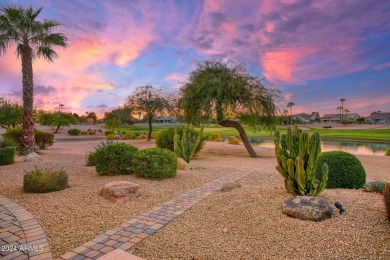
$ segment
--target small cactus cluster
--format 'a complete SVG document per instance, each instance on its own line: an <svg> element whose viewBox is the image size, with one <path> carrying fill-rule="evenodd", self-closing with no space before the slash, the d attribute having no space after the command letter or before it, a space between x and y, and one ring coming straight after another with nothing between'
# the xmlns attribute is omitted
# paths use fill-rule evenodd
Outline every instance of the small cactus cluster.
<svg viewBox="0 0 390 260"><path fill-rule="evenodd" d="M390 182L388 183L387 183L383 192L384 198L386 209L388 219L390 219Z"/></svg>
<svg viewBox="0 0 390 260"><path fill-rule="evenodd" d="M295 125L293 130L290 128L287 129L287 134L280 135L279 131L276 131L274 136L275 150L276 157L278 164L276 168L281 175L283 176L286 190L294 194L301 195L317 195L325 189L328 178L328 165L324 163L322 167L324 173L320 181L316 177L316 163L318 155L321 153L321 146L319 134L316 132L309 138L308 134L303 132Z"/></svg>
<svg viewBox="0 0 390 260"><path fill-rule="evenodd" d="M175 127L174 134L174 152L175 152L177 156L183 158L188 164L194 155L196 150L196 149L199 144L201 140L204 127L205 126L201 126L200 130L198 135L191 136L191 132L187 134L187 129L183 129L183 133L181 137L178 133L178 129L176 128Z"/></svg>

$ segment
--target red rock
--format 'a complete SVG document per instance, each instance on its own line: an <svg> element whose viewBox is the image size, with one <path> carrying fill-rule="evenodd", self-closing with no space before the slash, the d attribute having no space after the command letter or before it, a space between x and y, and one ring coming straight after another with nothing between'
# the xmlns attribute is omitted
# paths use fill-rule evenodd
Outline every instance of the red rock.
<svg viewBox="0 0 390 260"><path fill-rule="evenodd" d="M137 197L139 194L140 185L133 183L122 181L114 181L116 182L112 182L105 184L103 188L101 189L100 194L108 200L115 203L123 203L128 201L133 198Z"/></svg>

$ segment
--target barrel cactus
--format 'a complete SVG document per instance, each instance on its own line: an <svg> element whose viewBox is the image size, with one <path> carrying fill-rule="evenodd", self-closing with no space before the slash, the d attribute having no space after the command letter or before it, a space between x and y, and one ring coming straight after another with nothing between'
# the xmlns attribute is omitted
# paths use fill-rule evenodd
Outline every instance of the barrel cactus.
<svg viewBox="0 0 390 260"><path fill-rule="evenodd" d="M278 164L276 168L281 175L283 176L286 190L294 194L301 195L317 195L325 189L328 178L328 167L325 163L322 165L324 174L321 179L316 179L316 163L318 155L321 153L320 135L316 132L309 138L308 133L304 133L295 125L294 129L288 128L286 134L280 135L279 131L276 131L274 136L275 150L276 157Z"/></svg>

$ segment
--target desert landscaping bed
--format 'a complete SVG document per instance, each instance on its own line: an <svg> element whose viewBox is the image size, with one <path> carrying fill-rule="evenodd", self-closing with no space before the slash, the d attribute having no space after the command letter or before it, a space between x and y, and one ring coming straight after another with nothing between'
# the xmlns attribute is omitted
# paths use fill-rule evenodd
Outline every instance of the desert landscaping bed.
<svg viewBox="0 0 390 260"><path fill-rule="evenodd" d="M175 221L150 238L131 249L132 253L146 259L318 259L387 259L390 255L390 222L387 220L382 196L376 193L369 193L359 190L335 189L325 190L320 196L326 198L330 204L340 200L347 211L341 216L333 205L335 213L332 218L321 222L305 221L288 217L282 213L282 201L292 196L282 186L282 179L274 170L275 160L272 156L273 149L257 149L264 157L260 159L253 159L237 158L239 150L245 156L245 151L240 147L231 146L225 150L225 156L234 155L237 159L229 158L229 162L236 161L240 166L249 163L258 171L239 181L242 187L228 192L218 192L213 194L201 203L196 205ZM390 181L388 170L390 166L390 158L375 156L358 156L367 170L367 181L381 180ZM212 147L208 146L204 154L214 151Z"/></svg>
<svg viewBox="0 0 390 260"><path fill-rule="evenodd" d="M344 258L380 256L384 257L390 253L390 224L385 218L384 206L379 195L355 190L327 190L321 195L330 202L340 200L348 212L340 216L335 214L333 218L320 223L309 222L289 218L281 213L281 202L291 196L283 189L283 181L275 169L276 160L271 148L254 148L261 158L251 159L242 145L208 142L198 157L191 161L191 171L178 171L177 178L160 181L147 180L131 176L97 176L94 167L85 167L85 152L94 150L97 141L81 142L57 143L52 147L44 151L39 166L44 167L65 168L69 175L69 188L59 192L43 194L24 194L22 188L24 171L34 167L34 163L22 162L22 157L18 157L15 165L1 166L0 194L20 204L33 214L39 221L47 235L54 257L58 256L86 242L160 203L178 196L180 193L234 172L255 172L240 181L242 187L226 193L217 193L194 207L155 235L149 238L131 251L137 255L149 259L194 258L198 259L213 258L271 258L281 256L286 258L320 256L339 256ZM99 196L99 191L104 184L116 180L123 180L141 184L140 196L128 203L119 205L108 202ZM367 181L379 180L390 181L388 173L390 162L387 157L373 156L358 156L367 170ZM144 140L128 141L140 148L154 147L154 144Z"/></svg>

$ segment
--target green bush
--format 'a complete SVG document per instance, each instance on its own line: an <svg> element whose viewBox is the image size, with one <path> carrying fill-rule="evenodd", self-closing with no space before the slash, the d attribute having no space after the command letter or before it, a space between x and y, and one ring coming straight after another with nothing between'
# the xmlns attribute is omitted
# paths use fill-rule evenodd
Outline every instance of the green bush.
<svg viewBox="0 0 390 260"><path fill-rule="evenodd" d="M160 179L171 178L176 176L177 163L177 159L175 153L167 149L157 148L151 148L147 149L141 150L134 155L133 160L134 171L137 176L147 178L156 179Z"/></svg>
<svg viewBox="0 0 390 260"><path fill-rule="evenodd" d="M111 134L107 135L105 139L108 140L113 140L117 139L116 135L114 134Z"/></svg>
<svg viewBox="0 0 390 260"><path fill-rule="evenodd" d="M111 134L115 135L115 132L113 131L108 130L104 132L105 137L106 136Z"/></svg>
<svg viewBox="0 0 390 260"><path fill-rule="evenodd" d="M373 192L382 193L384 190L386 183L379 181L373 181L375 182L371 182L364 184L363 189L365 191L369 192Z"/></svg>
<svg viewBox="0 0 390 260"><path fill-rule="evenodd" d="M34 129L35 138L35 142L37 146L41 149L45 149L50 146L54 145L54 134ZM19 147L20 145L23 131L22 128L15 128L13 129L7 129L7 130L3 135L4 138L13 140L17 145Z"/></svg>
<svg viewBox="0 0 390 260"><path fill-rule="evenodd" d="M228 143L231 144L237 145L240 144L240 139L238 139L238 138L234 136L230 136L229 138L228 136Z"/></svg>
<svg viewBox="0 0 390 260"><path fill-rule="evenodd" d="M41 149L45 149L48 147L53 145L54 143L54 134L52 133L44 132L36 129L34 130L35 134L35 142L37 146Z"/></svg>
<svg viewBox="0 0 390 260"><path fill-rule="evenodd" d="M165 148L171 151L174 151L174 131L175 127L169 127L159 132L156 139L156 144L158 148ZM202 139L201 139L199 144L196 149L195 154L196 155L202 149L207 138L207 136L202 136ZM192 128L188 128L187 130L187 134L191 133L192 136L197 135L200 133L196 130ZM185 126L175 126L179 129L177 133L181 136L183 135L183 129L187 128Z"/></svg>
<svg viewBox="0 0 390 260"><path fill-rule="evenodd" d="M207 138L208 141L221 142L222 142L222 138L220 134L216 133L212 133L214 134L209 135Z"/></svg>
<svg viewBox="0 0 390 260"><path fill-rule="evenodd" d="M385 156L390 156L390 146L386 149L385 154Z"/></svg>
<svg viewBox="0 0 390 260"><path fill-rule="evenodd" d="M138 136L137 135L136 139L141 140L147 139L148 137L148 135L146 134L142 134Z"/></svg>
<svg viewBox="0 0 390 260"><path fill-rule="evenodd" d="M125 140L133 140L137 138L135 134L130 132L131 133L125 133L122 135L122 139Z"/></svg>
<svg viewBox="0 0 390 260"><path fill-rule="evenodd" d="M15 147L10 146L8 147L0 147L0 166L3 165L13 164L15 159Z"/></svg>
<svg viewBox="0 0 390 260"><path fill-rule="evenodd" d="M89 152L88 154L87 152L86 159L86 166L96 166L95 159L96 152Z"/></svg>
<svg viewBox="0 0 390 260"><path fill-rule="evenodd" d="M317 177L320 178L322 177L322 167L323 163L327 163L329 170L329 177L327 185L327 188L344 188L355 189L362 188L366 181L366 173L364 168L361 163L357 157L349 153L340 151L333 151L331 152L326 152L322 153L318 156L317 163Z"/></svg>
<svg viewBox="0 0 390 260"><path fill-rule="evenodd" d="M0 141L0 148L11 147L15 147L17 146L17 142L16 144L12 139L6 139L6 138Z"/></svg>
<svg viewBox="0 0 390 260"><path fill-rule="evenodd" d="M133 171L133 167L132 160L134 155L139 149L129 144L119 143L108 145L96 149L95 157L96 169L99 175L108 175L129 174Z"/></svg>
<svg viewBox="0 0 390 260"><path fill-rule="evenodd" d="M68 176L65 170L40 169L36 166L35 169L28 172L24 177L23 186L23 190L26 192L39 193L43 193L62 190L68 187Z"/></svg>
<svg viewBox="0 0 390 260"><path fill-rule="evenodd" d="M69 129L68 132L69 135L78 135L82 132L81 131L80 129L73 128L75 129Z"/></svg>
<svg viewBox="0 0 390 260"><path fill-rule="evenodd" d="M386 209L387 213L387 216L390 220L390 182L388 183L387 183L383 192L385 204Z"/></svg>

